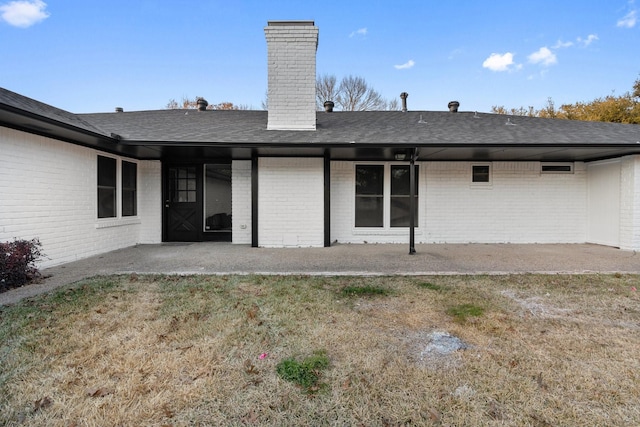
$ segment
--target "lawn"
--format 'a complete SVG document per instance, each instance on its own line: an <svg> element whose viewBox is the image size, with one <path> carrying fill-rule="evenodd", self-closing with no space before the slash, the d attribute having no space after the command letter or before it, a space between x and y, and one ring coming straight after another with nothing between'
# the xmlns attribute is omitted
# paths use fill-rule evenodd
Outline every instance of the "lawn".
<svg viewBox="0 0 640 427"><path fill-rule="evenodd" d="M206 426L210 425L287 426L311 425L370 426L526 426L640 426L640 298L637 292L640 275L541 275L402 277L199 276L131 276L99 277L0 310L0 426Z"/></svg>

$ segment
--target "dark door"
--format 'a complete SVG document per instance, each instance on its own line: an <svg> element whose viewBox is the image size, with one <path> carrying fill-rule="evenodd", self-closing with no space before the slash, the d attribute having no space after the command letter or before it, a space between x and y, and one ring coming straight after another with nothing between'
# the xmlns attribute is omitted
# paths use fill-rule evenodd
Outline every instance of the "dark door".
<svg viewBox="0 0 640 427"><path fill-rule="evenodd" d="M201 166L189 165L176 165L166 167L165 188L165 241L198 241L202 240L201 232L202 222L201 184L202 180Z"/></svg>

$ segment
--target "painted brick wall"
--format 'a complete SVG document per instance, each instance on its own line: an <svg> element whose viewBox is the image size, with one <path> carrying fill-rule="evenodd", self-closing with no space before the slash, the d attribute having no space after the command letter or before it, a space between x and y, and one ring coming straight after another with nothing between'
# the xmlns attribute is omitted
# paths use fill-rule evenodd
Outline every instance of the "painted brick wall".
<svg viewBox="0 0 640 427"><path fill-rule="evenodd" d="M640 155L624 157L621 162L620 181L620 226L619 237L621 249L632 250L640 250Z"/></svg>
<svg viewBox="0 0 640 427"><path fill-rule="evenodd" d="M135 218L97 220L97 151L55 140L0 127L0 241L6 241L15 238L40 238L46 258L40 264L40 268L56 265L143 242L148 243L159 242L161 237L159 202L160 198L159 162L138 162L139 194L139 216Z"/></svg>
<svg viewBox="0 0 640 427"><path fill-rule="evenodd" d="M432 243L573 243L586 242L586 171L583 163L575 163L575 174L541 174L539 162L492 162L492 181L490 185L475 185L471 183L471 162L419 162L420 167L419 206L420 212L415 242ZM332 216L332 241L359 243L408 243L408 229L384 229L363 231L353 226L355 189L354 174L354 162L332 162L331 174Z"/></svg>
<svg viewBox="0 0 640 427"><path fill-rule="evenodd" d="M318 28L308 21L306 25L289 25L271 21L265 29L265 34L267 42L268 58L268 129L315 130L316 118L315 109L316 52L318 41Z"/></svg>
<svg viewBox="0 0 640 427"><path fill-rule="evenodd" d="M139 179L138 188L138 216L141 220L140 236L137 243L146 244L152 244L161 243L162 233L162 212L163 208L162 191L162 165L160 161L140 161L138 164L138 175Z"/></svg>
<svg viewBox="0 0 640 427"><path fill-rule="evenodd" d="M251 169L251 161L242 161L234 160L232 163L232 242L235 244L251 244Z"/></svg>
<svg viewBox="0 0 640 427"><path fill-rule="evenodd" d="M258 232L259 246L268 247L322 247L324 243L324 162L322 158L259 158Z"/></svg>

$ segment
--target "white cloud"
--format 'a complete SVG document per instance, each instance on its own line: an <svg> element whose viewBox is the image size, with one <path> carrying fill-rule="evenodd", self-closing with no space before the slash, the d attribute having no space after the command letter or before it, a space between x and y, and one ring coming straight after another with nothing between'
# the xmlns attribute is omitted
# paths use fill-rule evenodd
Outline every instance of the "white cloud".
<svg viewBox="0 0 640 427"><path fill-rule="evenodd" d="M570 47L574 45L574 43L570 41L566 42L564 42L560 40L559 39L553 47L552 45L552 49L566 48Z"/></svg>
<svg viewBox="0 0 640 427"><path fill-rule="evenodd" d="M394 65L394 68L399 69L397 70L403 69L407 69L412 68L415 64L415 62L414 61L410 59L410 60L403 64L399 65Z"/></svg>
<svg viewBox="0 0 640 427"><path fill-rule="evenodd" d="M515 65L513 60L514 54L508 52L504 54L493 53L483 62L482 66L489 69L493 71L510 71L511 66Z"/></svg>
<svg viewBox="0 0 640 427"><path fill-rule="evenodd" d="M1 18L10 25L22 28L27 28L49 17L49 13L45 11L47 4L40 0L18 0L16 1L12 1L6 4L0 5Z"/></svg>
<svg viewBox="0 0 640 427"><path fill-rule="evenodd" d="M362 37L366 36L368 31L366 27L365 28L361 28L357 30L352 32L349 36L351 38L356 36L360 36Z"/></svg>
<svg viewBox="0 0 640 427"><path fill-rule="evenodd" d="M628 13L622 18L618 20L616 25L617 27L626 28L632 28L636 25L637 21L637 10L633 9L635 10L632 10Z"/></svg>
<svg viewBox="0 0 640 427"><path fill-rule="evenodd" d="M10 25L23 28L26 28L43 20L50 16L45 10L47 5L42 0L35 0L31 1L27 0L19 0L17 1L12 1L6 4L0 6L1 18Z"/></svg>
<svg viewBox="0 0 640 427"><path fill-rule="evenodd" d="M545 66L549 66L557 63L557 58L555 54L551 50L546 47L541 47L539 50L529 55L528 58L529 62L535 64L541 64Z"/></svg>
<svg viewBox="0 0 640 427"><path fill-rule="evenodd" d="M586 39L583 39L580 37L577 38L578 43L581 43L584 47L588 46L593 42L600 39L599 38L598 36L594 34L589 34Z"/></svg>

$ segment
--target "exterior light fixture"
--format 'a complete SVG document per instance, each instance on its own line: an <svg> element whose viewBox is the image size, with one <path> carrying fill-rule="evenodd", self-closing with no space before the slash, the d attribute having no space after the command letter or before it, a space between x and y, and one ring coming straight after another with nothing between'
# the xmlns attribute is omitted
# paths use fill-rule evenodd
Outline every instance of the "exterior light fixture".
<svg viewBox="0 0 640 427"><path fill-rule="evenodd" d="M406 158L406 153L402 152L398 152L400 153L395 153L395 160L398 161L404 161Z"/></svg>

